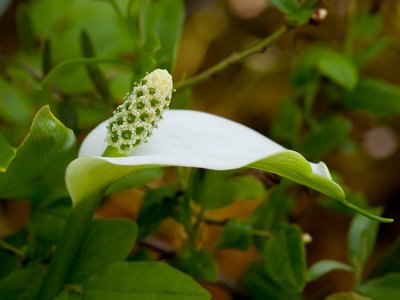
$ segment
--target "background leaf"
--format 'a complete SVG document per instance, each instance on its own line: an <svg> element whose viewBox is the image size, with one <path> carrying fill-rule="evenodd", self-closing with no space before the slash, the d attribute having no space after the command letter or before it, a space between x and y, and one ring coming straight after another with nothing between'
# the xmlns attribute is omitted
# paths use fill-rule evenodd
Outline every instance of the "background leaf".
<svg viewBox="0 0 400 300"><path fill-rule="evenodd" d="M267 241L262 254L265 260L265 266L268 273L275 282L282 286L289 286L292 290L301 291L305 284L306 276L305 249L301 231L297 226L289 225L281 225Z"/></svg>
<svg viewBox="0 0 400 300"><path fill-rule="evenodd" d="M373 299L397 300L400 294L400 273L389 273L384 276L367 282L357 287L357 291L364 295Z"/></svg>
<svg viewBox="0 0 400 300"><path fill-rule="evenodd" d="M352 268L348 265L341 262L336 261L332 260L322 260L313 264L307 271L307 281L310 282L315 280L332 271L337 270L342 270L351 272Z"/></svg>
<svg viewBox="0 0 400 300"><path fill-rule="evenodd" d="M87 237L82 245L74 263L73 271L69 279L70 283L83 283L89 276L98 272L114 262L123 261L129 254L132 249L136 239L137 229L136 223L132 221L124 219L98 219L92 221Z"/></svg>
<svg viewBox="0 0 400 300"><path fill-rule="evenodd" d="M198 285L195 281L185 274L163 263L157 262L120 262L112 265L102 272L89 278L84 285L83 295L83 299L88 300L100 299L104 300L121 299L130 299L134 298L143 299L147 298L151 299L196 300L206 300L211 298L208 292Z"/></svg>

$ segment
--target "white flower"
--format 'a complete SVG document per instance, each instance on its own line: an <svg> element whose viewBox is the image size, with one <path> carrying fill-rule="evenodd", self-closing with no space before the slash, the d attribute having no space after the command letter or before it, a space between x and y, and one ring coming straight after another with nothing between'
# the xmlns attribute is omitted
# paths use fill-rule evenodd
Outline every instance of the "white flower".
<svg viewBox="0 0 400 300"><path fill-rule="evenodd" d="M133 172L155 166L177 166L194 167L218 170L236 169L245 167L258 169L274 173L302 184L323 193L349 208L379 221L388 222L392 220L374 216L347 201L341 187L332 180L328 169L323 162L316 164L307 162L299 153L285 149L273 141L251 129L240 124L217 116L202 112L187 110L170 110L165 112L164 117L148 142L135 147L130 155L123 157L101 157L102 153L107 147L105 140L107 133L107 121L100 124L86 137L80 149L79 157L68 166L66 177L67 185L74 203L103 191L112 183Z"/></svg>
<svg viewBox="0 0 400 300"><path fill-rule="evenodd" d="M146 142L151 135L154 129L162 118L164 110L168 109L171 100L173 84L171 75L165 70L157 69L148 74L138 83L134 85L132 92L128 94L123 104L119 105L114 112L113 117L109 120L107 128L108 130L105 140L109 145L113 147L121 154L127 154L131 152L135 146Z"/></svg>

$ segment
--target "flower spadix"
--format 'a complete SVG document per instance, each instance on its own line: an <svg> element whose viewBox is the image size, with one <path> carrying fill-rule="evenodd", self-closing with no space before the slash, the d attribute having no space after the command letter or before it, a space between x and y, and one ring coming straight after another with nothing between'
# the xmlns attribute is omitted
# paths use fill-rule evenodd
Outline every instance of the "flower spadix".
<svg viewBox="0 0 400 300"><path fill-rule="evenodd" d="M134 147L146 142L162 118L164 110L168 109L171 100L173 85L171 75L165 70L157 69L148 74L139 82L134 84L132 92L126 96L124 103L118 106L114 112L113 117L109 120L107 128L108 130L105 140L112 148L117 150L121 154L127 154L131 153Z"/></svg>

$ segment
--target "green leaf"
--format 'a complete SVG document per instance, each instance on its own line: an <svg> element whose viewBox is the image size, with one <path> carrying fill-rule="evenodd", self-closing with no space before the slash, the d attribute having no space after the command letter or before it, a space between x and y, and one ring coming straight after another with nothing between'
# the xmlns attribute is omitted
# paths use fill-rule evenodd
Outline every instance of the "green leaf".
<svg viewBox="0 0 400 300"><path fill-rule="evenodd" d="M386 48L390 45L392 41L387 37L383 37L372 41L366 45L362 47L362 49L352 56L352 60L358 67L362 67L372 60L378 55Z"/></svg>
<svg viewBox="0 0 400 300"><path fill-rule="evenodd" d="M264 267L265 261L257 261L250 265L249 269L247 271L240 281L240 284L246 289L246 293L250 296L250 299L255 300L263 300L267 299L276 300L286 299L295 300L299 300L303 299L300 294L289 286L283 286L276 283L270 275L266 271Z"/></svg>
<svg viewBox="0 0 400 300"><path fill-rule="evenodd" d="M87 64L86 67L87 72L97 90L102 97L107 101L111 99L111 94L109 89L108 82L101 71L97 65L91 64ZM81 31L80 40L82 53L83 57L88 58L93 58L96 56L94 46L90 38L88 33L85 31Z"/></svg>
<svg viewBox="0 0 400 300"><path fill-rule="evenodd" d="M336 293L331 295L324 299L327 300L373 300L369 298L366 298L354 292L339 292L341 293Z"/></svg>
<svg viewBox="0 0 400 300"><path fill-rule="evenodd" d="M352 271L352 268L348 265L341 262L336 261L332 260L322 260L313 264L307 271L307 282L310 282L320 278L321 277L328 273L332 271L338 270L342 270L350 272Z"/></svg>
<svg viewBox="0 0 400 300"><path fill-rule="evenodd" d="M73 132L60 123L51 113L49 107L45 105L37 114L34 119L29 133L23 142L17 149L14 159L9 163L8 167L4 173L0 173L0 197L21 198L27 198L33 201L43 200L43 198L59 197L66 194L64 178L65 167L75 154L75 138Z"/></svg>
<svg viewBox="0 0 400 300"><path fill-rule="evenodd" d="M18 37L22 50L26 52L26 53L30 53L34 51L35 47L33 24L27 6L23 5L19 5L16 16L17 27L18 33Z"/></svg>
<svg viewBox="0 0 400 300"><path fill-rule="evenodd" d="M98 219L93 221L90 227L88 235L82 245L74 263L73 271L69 279L69 282L74 283L82 283L91 275L96 273L102 270L109 265L116 262L124 260L129 254L135 242L137 233L137 226L135 222L123 219Z"/></svg>
<svg viewBox="0 0 400 300"><path fill-rule="evenodd" d="M228 221L227 225L224 225L223 230L219 239L215 247L218 249L229 248L234 248L242 250L246 249L252 244L253 240L253 228L248 222L244 221L236 220L233 219Z"/></svg>
<svg viewBox="0 0 400 300"><path fill-rule="evenodd" d="M0 132L0 172L5 172L9 164L15 156L16 153L16 149L10 145L3 135Z"/></svg>
<svg viewBox="0 0 400 300"><path fill-rule="evenodd" d="M0 260L2 264L0 270L0 279L1 279L7 275L12 271L17 268L18 264L18 259L16 255L14 255L7 251L2 247L0 247Z"/></svg>
<svg viewBox="0 0 400 300"><path fill-rule="evenodd" d="M316 72L324 76L336 84L348 90L353 90L358 81L358 72L356 66L352 61L342 54L325 47L313 47L304 52L298 63L295 71L293 75L293 82L295 86L302 88L311 82L317 80L318 78L315 73Z"/></svg>
<svg viewBox="0 0 400 300"><path fill-rule="evenodd" d="M279 106L278 112L274 122L273 121L271 132L273 136L280 140L291 142L296 142L300 136L300 132L302 120L302 115L301 110L297 103L292 99L286 96L281 102Z"/></svg>
<svg viewBox="0 0 400 300"><path fill-rule="evenodd" d="M146 39L151 38L152 35L158 37L162 48L156 54L157 67L163 68L172 72L174 65L177 48L182 29L184 16L184 8L182 0L161 0L152 3L148 9L148 13L146 21Z"/></svg>
<svg viewBox="0 0 400 300"><path fill-rule="evenodd" d="M374 278L383 276L387 273L391 273L395 272L400 273L400 256L397 254L400 253L400 236L398 235L396 239L395 239L384 253L377 264L373 268L368 274L368 278Z"/></svg>
<svg viewBox="0 0 400 300"><path fill-rule="evenodd" d="M333 150L338 147L345 144L350 130L350 123L347 119L338 117L333 117L323 121L319 127L312 131L301 140L300 151L306 154L306 157L312 160L319 160L325 155Z"/></svg>
<svg viewBox="0 0 400 300"><path fill-rule="evenodd" d="M400 113L400 87L387 82L370 78L363 78L352 92L346 93L338 99L345 105L351 108L365 110L374 114L383 114L387 115L398 114Z"/></svg>
<svg viewBox="0 0 400 300"><path fill-rule="evenodd" d="M167 217L171 217L176 215L176 206L178 202L177 190L177 186L173 185L166 185L156 189L149 189L142 203L138 220L139 230L139 237L144 237L154 232L158 227L163 219Z"/></svg>
<svg viewBox="0 0 400 300"><path fill-rule="evenodd" d="M234 172L230 171L212 171L208 170L204 172L204 177L201 181L201 183L194 186L194 200L199 203L207 209L217 209L228 205L237 200L253 199L258 197L262 197L265 193L262 183L252 176L234 176ZM198 172L198 176L202 175Z"/></svg>
<svg viewBox="0 0 400 300"><path fill-rule="evenodd" d="M35 300L36 295L40 286L43 276L43 269L35 267L28 267L23 269L15 271L11 273L0 281L0 298L10 300L18 300L22 299L27 300Z"/></svg>
<svg viewBox="0 0 400 300"><path fill-rule="evenodd" d="M286 221L288 212L292 206L292 198L286 194L289 186L289 181L283 181L278 185L269 190L268 199L260 204L254 211L250 219L252 226L257 229L269 231L273 231L279 227L282 223Z"/></svg>
<svg viewBox="0 0 400 300"><path fill-rule="evenodd" d="M373 299L398 300L400 293L400 273L389 273L382 277L377 279L371 280L365 283L358 287L357 286L357 291L362 294Z"/></svg>
<svg viewBox="0 0 400 300"><path fill-rule="evenodd" d="M352 35L358 37L366 38L374 36L380 32L382 28L383 24L383 19L382 14L372 13L366 10L359 12L355 19L351 25L350 30Z"/></svg>
<svg viewBox="0 0 400 300"><path fill-rule="evenodd" d="M187 275L163 263L157 262L120 262L112 265L102 272L91 277L84 283L83 300L112 300L116 299L123 300L133 299L182 300L205 300L210 299L210 294Z"/></svg>
<svg viewBox="0 0 400 300"><path fill-rule="evenodd" d="M357 69L353 63L349 59L342 55L329 49L320 48L319 56L316 60L316 67L320 73L328 78L337 84L343 87L348 90L352 90L356 86L358 79L358 73Z"/></svg>
<svg viewBox="0 0 400 300"><path fill-rule="evenodd" d="M52 59L51 54L52 56L51 50L52 52L51 45L51 41L50 39L46 39L45 41L43 50L42 55L42 70L43 76L47 75L50 70L51 70L52 66Z"/></svg>
<svg viewBox="0 0 400 300"><path fill-rule="evenodd" d="M218 265L215 259L211 253L204 249L192 249L188 247L186 249L180 250L175 262L175 265L181 270L191 276L197 279L203 279L212 282L218 281L219 277L219 270Z"/></svg>
<svg viewBox="0 0 400 300"><path fill-rule="evenodd" d="M31 219L28 224L29 230L40 240L49 243L53 244L57 244L57 243L61 237L65 224L67 216L70 210L70 206L60 206L56 207L48 207L35 211Z"/></svg>
<svg viewBox="0 0 400 300"><path fill-rule="evenodd" d="M272 4L281 11L285 14L285 17L289 24L294 25L300 25L308 21L312 15L314 11L314 6L311 1L302 1L305 2L309 2L305 4L307 5L302 4L300 0L271 0Z"/></svg>
<svg viewBox="0 0 400 300"><path fill-rule="evenodd" d="M366 261L372 252L375 242L378 230L379 223L373 222L372 220L360 215L354 215L348 234L348 259L354 268L356 276L360 276ZM380 208L371 209L371 212L377 215L381 215L382 209Z"/></svg>
<svg viewBox="0 0 400 300"><path fill-rule="evenodd" d="M306 277L305 247L302 238L302 232L297 226L289 225L282 225L267 241L262 254L265 261L265 266L267 271L273 280L282 286L289 286L292 290L301 291L305 284Z"/></svg>

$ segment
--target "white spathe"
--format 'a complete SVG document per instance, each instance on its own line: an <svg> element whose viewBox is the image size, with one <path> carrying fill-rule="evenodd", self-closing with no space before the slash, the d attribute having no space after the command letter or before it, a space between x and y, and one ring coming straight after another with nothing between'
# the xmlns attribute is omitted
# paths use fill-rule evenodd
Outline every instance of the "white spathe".
<svg viewBox="0 0 400 300"><path fill-rule="evenodd" d="M107 121L100 124L86 137L80 149L79 156L98 156L103 160L116 165L166 165L194 167L218 170L224 170L241 168L268 156L288 150L268 138L249 128L233 121L207 113L189 110L170 110L165 112L163 120L159 123L159 127L154 132L148 143L140 145L127 157L100 157L108 145L105 141ZM318 164L310 163L314 173L330 179L330 173L323 163Z"/></svg>
<svg viewBox="0 0 400 300"><path fill-rule="evenodd" d="M79 153L79 157L70 163L66 171L66 183L72 199L75 205L85 199L94 199L101 196L110 185L127 175L137 171L155 166L175 166L194 167L218 170L238 169L244 167L254 168L275 173L316 190L339 202L346 207L380 222L390 222L394 220L375 216L347 201L343 190L331 177L328 169L323 162L316 164L307 162L299 153L284 148L278 144L253 130L238 123L211 114L188 110L170 110L165 112L163 119L146 144L137 146L129 156L123 157L101 157L107 146L105 140L107 133L107 121L100 124L87 136L82 145Z"/></svg>

